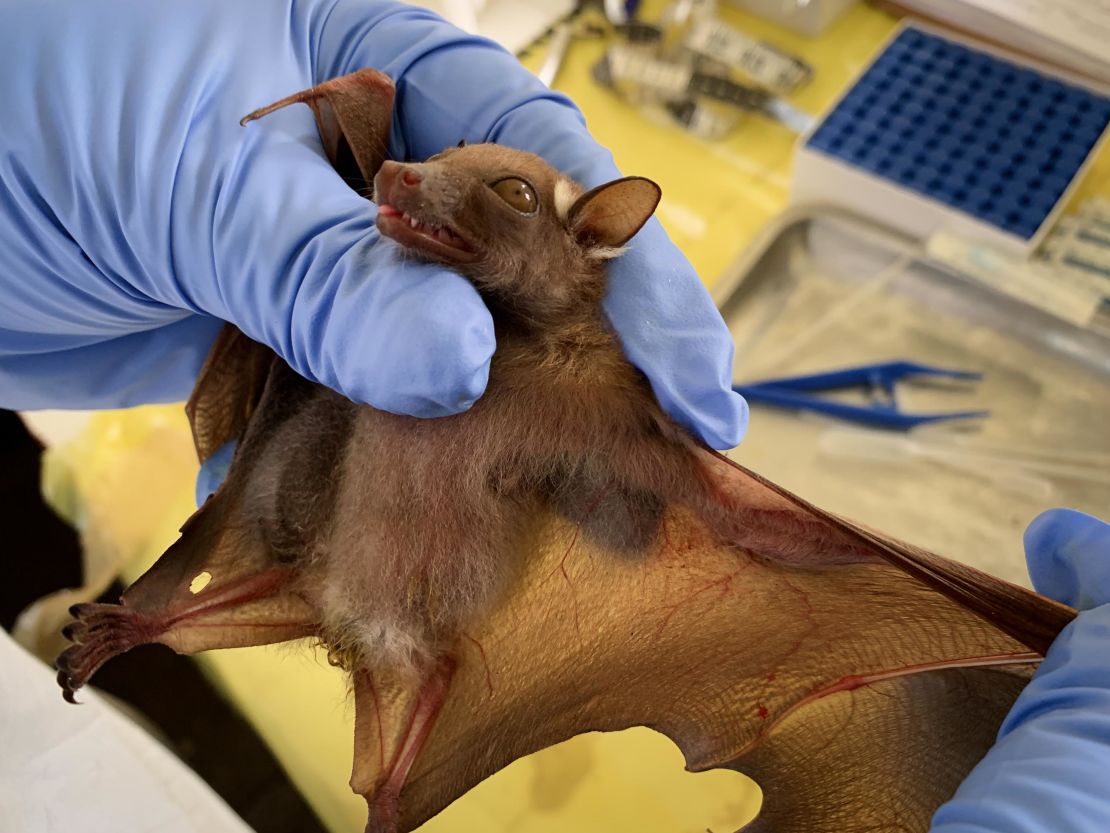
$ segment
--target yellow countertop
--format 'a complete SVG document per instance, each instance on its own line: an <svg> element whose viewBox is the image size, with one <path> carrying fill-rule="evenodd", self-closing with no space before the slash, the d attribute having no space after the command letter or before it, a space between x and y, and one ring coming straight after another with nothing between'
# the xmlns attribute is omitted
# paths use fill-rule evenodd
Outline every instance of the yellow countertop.
<svg viewBox="0 0 1110 833"><path fill-rule="evenodd" d="M759 791L736 773L685 774L679 753L668 740L645 729L613 734L583 736L520 761L488 780L424 827L424 831L505 831L607 833L668 833L735 829L755 814ZM713 144L687 136L677 128L653 123L590 80L589 69L605 47L598 40L573 43L556 86L579 103L596 138L613 149L622 171L653 177L663 188L660 220L710 285L764 225L784 208L788 194L793 133L770 121L750 117L729 139ZM90 535L111 536L115 527L128 553L137 556L124 575L131 581L176 537L174 529L191 509L193 475L188 430L179 406L97 414L81 440L53 451L47 467L47 486L54 503ZM211 678L254 724L327 825L337 833L362 830L366 807L348 789L353 715L343 676L304 644L211 652L197 658ZM806 58L816 70L815 80L791 100L804 111L820 113L870 57L897 22L892 17L861 4L845 15L821 39L809 40L728 9L723 13L730 22ZM177 485L147 491L132 478L123 493L103 486L120 482L110 474L112 454L125 453L159 461L151 475ZM1108 191L1105 153L1081 192ZM546 51L541 43L525 62L538 68ZM643 17L652 20L663 3L648 2Z"/></svg>

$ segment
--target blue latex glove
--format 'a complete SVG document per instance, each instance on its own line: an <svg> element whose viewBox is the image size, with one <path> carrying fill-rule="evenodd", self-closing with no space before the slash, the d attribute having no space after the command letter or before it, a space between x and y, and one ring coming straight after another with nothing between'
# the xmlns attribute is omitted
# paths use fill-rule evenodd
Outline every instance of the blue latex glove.
<svg viewBox="0 0 1110 833"><path fill-rule="evenodd" d="M1053 510L1040 515L1027 530L1025 540L1030 573L1038 591L1085 611L1059 635L1030 685L1022 692L1002 726L995 746L935 816L931 833L1105 833L1110 830L1110 525L1074 510Z"/></svg>
<svg viewBox="0 0 1110 833"><path fill-rule="evenodd" d="M490 316L470 283L440 266L400 262L375 229L376 207L349 190L325 160L309 108L290 107L242 128L239 117L278 98L366 66L381 69L398 82L391 157L421 159L461 140L498 142L535 152L590 187L619 175L610 155L589 137L581 115L565 97L548 91L509 54L488 41L469 36L424 10L384 0L34 0L0 0L0 72L7 81L0 108L0 403L8 408L107 407L185 399L222 318L272 348L301 373L358 401L403 414L434 416L464 411L483 392L495 341ZM730 447L741 439L747 419L745 402L730 390L732 340L692 267L653 219L636 237L629 253L614 265L605 309L632 361L645 372L665 410L716 448Z"/></svg>

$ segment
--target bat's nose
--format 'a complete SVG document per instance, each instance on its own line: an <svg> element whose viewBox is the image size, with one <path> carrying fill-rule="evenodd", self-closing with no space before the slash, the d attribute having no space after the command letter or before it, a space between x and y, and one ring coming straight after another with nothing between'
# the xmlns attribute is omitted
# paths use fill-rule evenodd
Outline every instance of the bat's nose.
<svg viewBox="0 0 1110 833"><path fill-rule="evenodd" d="M392 161L384 161L375 179L375 194L389 201L396 198L402 192L418 188L424 180L424 174L414 165L405 164Z"/></svg>

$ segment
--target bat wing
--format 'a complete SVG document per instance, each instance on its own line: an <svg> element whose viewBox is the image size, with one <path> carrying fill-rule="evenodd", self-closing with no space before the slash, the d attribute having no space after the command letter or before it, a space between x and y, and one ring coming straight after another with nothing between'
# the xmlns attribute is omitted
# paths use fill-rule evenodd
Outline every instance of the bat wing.
<svg viewBox="0 0 1110 833"><path fill-rule="evenodd" d="M371 184L382 163L387 157L395 86L389 77L373 68L363 70L328 81L259 109L242 118L243 125L293 103L304 103L313 110L326 155L338 172L354 187L360 190Z"/></svg>
<svg viewBox="0 0 1110 833"><path fill-rule="evenodd" d="M186 408L199 461L203 464L216 451L227 443L243 436L251 417L256 410L275 358L272 350L250 339L234 326L228 323L221 331L209 352L199 374Z"/></svg>
<svg viewBox="0 0 1110 833"><path fill-rule="evenodd" d="M319 618L315 609L289 588L295 573L277 560L255 530L236 521L242 506L226 491L211 499L183 525L181 536L142 577L127 589L119 604L79 604L70 609L74 619L62 632L73 643L57 658L58 680L68 701L74 702L73 694L108 660L142 644L161 643L181 653L273 643L314 635Z"/></svg>
<svg viewBox="0 0 1110 833"><path fill-rule="evenodd" d="M906 674L827 696L784 716L770 731L766 741L727 766L749 775L762 786L766 799L759 817L744 829L744 833L800 833L812 831L894 831L912 833L927 831L937 806L949 797L993 742L1002 718L1028 680L1029 668L952 668L924 674Z"/></svg>
<svg viewBox="0 0 1110 833"><path fill-rule="evenodd" d="M748 771L763 785L766 809L754 828L763 832L925 830L931 814L987 749L999 724L1040 655L963 600L981 586L993 602L1041 624L1030 631L1047 634L1074 614L1069 609L1014 586L1001 595L996 581L833 518L727 462L711 458L723 502L758 532L759 547L723 541L697 513L675 505L665 509L647 548L623 548L584 533L588 525L551 512L538 520L534 557L505 603L468 630L449 697L401 795L403 830L417 826L485 777L517 758L586 731L612 731L643 724L667 735L682 749L690 770L726 767ZM961 592L945 595L921 571L946 575L950 567L960 576ZM373 774L375 750L361 747L356 767ZM794 542L787 556L776 557L775 537Z"/></svg>
<svg viewBox="0 0 1110 833"><path fill-rule="evenodd" d="M772 518L777 529L768 535L771 550L783 551L787 542L794 542L797 530L808 528L824 544L816 551L823 552L826 559L842 549L882 559L981 617L1032 650L1043 655L1058 633L1076 615L1072 609L982 572L882 534L827 512L717 453L702 456L710 480L715 481L720 504L733 516L754 520L761 516ZM742 545L748 543L743 533L731 538ZM774 539L776 534L785 539L776 549ZM841 533L843 543L837 544L834 531ZM792 522L779 524L779 518L793 518ZM817 531L823 528L828 531L824 537Z"/></svg>
<svg viewBox="0 0 1110 833"><path fill-rule="evenodd" d="M229 327L218 339L189 408L201 460L227 439L238 437L240 420L245 431L224 485L183 525L179 539L123 594L120 604L81 604L70 609L75 619L62 632L74 643L58 657L59 682L68 701L104 662L138 645L157 642L184 653L278 642L312 635L318 630L319 612L294 588L295 564L274 544L281 541L280 526L273 518L279 511L294 526L314 519L266 499L275 492L273 481L292 452L284 441L290 419L302 409L316 387L293 373L269 351ZM311 446L294 462L305 491L326 495L327 459L313 481L303 458L321 455ZM259 394L253 391L259 377L263 379ZM221 406L235 411L229 415L219 413ZM259 506L271 506L269 513L260 512Z"/></svg>

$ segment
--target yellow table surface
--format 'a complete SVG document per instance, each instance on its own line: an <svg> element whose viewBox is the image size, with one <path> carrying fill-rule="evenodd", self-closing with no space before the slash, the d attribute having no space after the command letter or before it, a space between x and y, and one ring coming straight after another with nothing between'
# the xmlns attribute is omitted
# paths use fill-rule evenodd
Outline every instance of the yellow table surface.
<svg viewBox="0 0 1110 833"><path fill-rule="evenodd" d="M607 735L588 734L522 760L493 777L423 827L424 831L554 831L663 833L734 830L753 816L759 804L759 790L735 773L685 774L676 748L663 737L642 729ZM622 170L655 178L665 193L658 216L709 284L787 203L793 136L785 127L752 117L727 140L711 144L649 121L589 80L589 68L605 47L596 40L573 44L556 86L578 101L596 138L613 149ZM192 509L192 480L195 472L184 415L177 406L98 414L81 438L52 452L47 463L47 491L55 505L92 535L113 540L133 559L124 576L131 581L176 537L176 528ZM304 644L210 652L197 658L213 681L250 719L329 828L337 832L362 830L365 804L348 789L353 716L344 677ZM818 40L809 40L729 9L722 13L731 23L805 57L816 69L815 80L791 100L802 110L819 114L871 56L896 23L889 15L858 5ZM160 485L150 489L130 464L126 481L114 476L119 458L134 459L149 460L146 474ZM1107 192L1107 165L1104 153L1080 193ZM525 60L533 70L541 63L546 48L539 46ZM653 20L662 3L647 3L643 17Z"/></svg>

